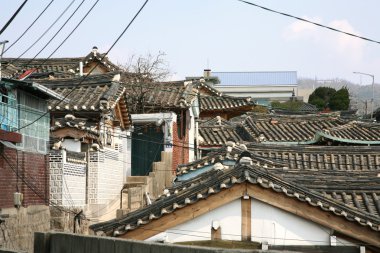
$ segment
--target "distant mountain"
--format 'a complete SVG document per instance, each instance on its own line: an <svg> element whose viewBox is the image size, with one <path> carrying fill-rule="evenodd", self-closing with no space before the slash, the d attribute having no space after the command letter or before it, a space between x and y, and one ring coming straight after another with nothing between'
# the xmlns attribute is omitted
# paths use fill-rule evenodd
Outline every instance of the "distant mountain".
<svg viewBox="0 0 380 253"><path fill-rule="evenodd" d="M299 89L311 90L321 86L331 87L337 89L337 90L344 86L348 88L350 93L351 103L350 105L352 109L358 109L358 114L365 114L366 106L366 100L367 102L367 113L371 113L372 85L359 85L343 79L338 79L328 80L322 81L309 78L299 78L298 81ZM375 83L374 101L375 107L374 105L374 110L380 107L380 84Z"/></svg>

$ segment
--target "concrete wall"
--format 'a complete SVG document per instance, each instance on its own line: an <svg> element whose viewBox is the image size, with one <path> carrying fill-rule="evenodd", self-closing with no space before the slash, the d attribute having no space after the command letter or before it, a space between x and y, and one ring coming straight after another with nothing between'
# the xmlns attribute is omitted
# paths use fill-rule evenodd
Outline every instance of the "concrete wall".
<svg viewBox="0 0 380 253"><path fill-rule="evenodd" d="M12 208L2 208L0 212L0 217L5 220L0 226L0 248L5 248L15 250L20 250L26 252L32 252L34 236L34 232L44 232L50 230L50 215L49 206L37 205L35 206L29 206L26 208L21 207L20 209Z"/></svg>

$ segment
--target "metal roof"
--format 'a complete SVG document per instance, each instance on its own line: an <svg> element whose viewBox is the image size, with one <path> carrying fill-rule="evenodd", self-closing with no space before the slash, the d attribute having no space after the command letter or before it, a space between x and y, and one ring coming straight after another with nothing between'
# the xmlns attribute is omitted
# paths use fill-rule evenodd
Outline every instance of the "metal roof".
<svg viewBox="0 0 380 253"><path fill-rule="evenodd" d="M297 85L297 71L268 71L266 72L212 72L211 75L219 78L220 82L221 83L217 85L227 86L231 85L232 86L242 86L265 85Z"/></svg>

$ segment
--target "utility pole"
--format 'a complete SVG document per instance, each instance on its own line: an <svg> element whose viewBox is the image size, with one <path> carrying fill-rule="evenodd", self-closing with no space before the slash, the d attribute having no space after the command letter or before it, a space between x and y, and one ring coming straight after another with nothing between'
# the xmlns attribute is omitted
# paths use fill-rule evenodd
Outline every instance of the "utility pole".
<svg viewBox="0 0 380 253"><path fill-rule="evenodd" d="M370 119L373 120L374 106L374 76L375 75L366 73L360 72L354 72L352 73L357 74L369 76L372 78L372 91L371 106L371 115Z"/></svg>
<svg viewBox="0 0 380 253"><path fill-rule="evenodd" d="M2 77L1 72L1 63L3 52L4 52L5 44L9 42L6 40L4 41L0 41L0 81Z"/></svg>

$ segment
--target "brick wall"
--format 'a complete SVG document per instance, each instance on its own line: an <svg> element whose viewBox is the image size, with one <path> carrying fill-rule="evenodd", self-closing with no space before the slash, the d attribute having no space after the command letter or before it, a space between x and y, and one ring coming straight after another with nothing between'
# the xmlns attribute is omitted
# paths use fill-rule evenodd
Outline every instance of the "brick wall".
<svg viewBox="0 0 380 253"><path fill-rule="evenodd" d="M188 137L189 139L189 132L188 134L189 129L186 127L185 135L181 138L179 138L178 133L177 124L175 121L173 124L173 152L172 169L173 173L175 173L177 166L180 164L188 163L189 161L189 150L188 145L189 147L188 141L189 143Z"/></svg>
<svg viewBox="0 0 380 253"><path fill-rule="evenodd" d="M16 150L1 145L0 151L7 159L11 165L11 166L4 160L3 156L0 156L0 208L13 207L13 193L16 192L18 186L19 192L23 193L24 199L22 205L25 207L31 205L43 205L48 203L49 189L47 163L47 156L42 154L33 153L18 151L18 168L19 176L25 179L32 188L39 193L38 195L31 190L21 179L17 179L16 173L12 170L12 166L15 170L17 167L17 154Z"/></svg>

